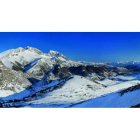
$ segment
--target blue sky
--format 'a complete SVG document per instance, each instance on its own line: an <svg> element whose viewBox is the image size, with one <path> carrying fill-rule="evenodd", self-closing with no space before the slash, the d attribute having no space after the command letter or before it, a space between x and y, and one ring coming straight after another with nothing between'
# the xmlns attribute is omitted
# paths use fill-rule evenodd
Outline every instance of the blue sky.
<svg viewBox="0 0 140 140"><path fill-rule="evenodd" d="M11 33L5 32L0 32L0 52L7 51L5 50L21 47L25 48L23 47L29 46L37 48L46 53L50 50L53 50L58 51L62 53L70 59L72 60L79 61L100 62L124 61L131 61L133 60L140 61L140 33L138 32L30 32L9 32Z"/></svg>

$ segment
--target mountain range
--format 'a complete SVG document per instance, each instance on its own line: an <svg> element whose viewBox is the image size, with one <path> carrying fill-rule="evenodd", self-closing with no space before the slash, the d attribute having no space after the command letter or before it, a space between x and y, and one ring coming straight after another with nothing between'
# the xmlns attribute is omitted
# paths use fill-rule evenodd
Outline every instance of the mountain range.
<svg viewBox="0 0 140 140"><path fill-rule="evenodd" d="M139 61L125 62L100 63L88 62L77 62L69 60L66 56L59 52L50 50L47 54L35 48L29 46L25 48L20 47L15 49L8 50L0 54L0 91L1 107L18 107L22 106L39 107L77 107L80 103L80 107L84 107L83 102L88 107L100 107L99 103L93 105L95 99L102 100L101 97L107 95L106 98L109 98L112 93L124 90L139 85L139 79L140 63ZM140 101L138 102L127 107L136 106ZM113 103L109 102L111 104L115 107ZM103 107L107 105L105 102ZM116 103L116 106L121 106ZM118 98L122 100L122 97Z"/></svg>

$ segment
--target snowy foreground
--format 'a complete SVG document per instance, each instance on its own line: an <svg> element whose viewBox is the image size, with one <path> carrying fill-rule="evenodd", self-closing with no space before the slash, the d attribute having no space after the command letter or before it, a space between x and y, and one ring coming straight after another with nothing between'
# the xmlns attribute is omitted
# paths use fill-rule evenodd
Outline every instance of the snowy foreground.
<svg viewBox="0 0 140 140"><path fill-rule="evenodd" d="M31 102L31 107L76 107L81 108L85 107L89 108L96 107L130 107L136 105L140 103L140 90L138 90L131 92L125 93L122 97L119 92L130 87L140 84L140 74L131 74L133 75L118 76L108 79L102 80L104 81L98 81L97 83L87 80L89 79L81 78L80 76L76 76L65 84L62 88L54 91L50 93L45 97L41 99L34 101Z"/></svg>
<svg viewBox="0 0 140 140"><path fill-rule="evenodd" d="M75 76L64 83L61 81L62 82L62 86L57 88L53 90L54 86L59 84L61 83L57 80L56 80L46 86L46 85L38 87L40 86L38 85L43 83L38 83L35 87L35 91L39 91L38 92L42 89L50 88L52 90L50 90L42 96L39 96L39 98L30 98L30 100L26 100L22 101L19 100L23 99L23 97L27 97L31 94L29 90L25 90L19 93L4 97L2 97L2 100L6 101L10 100L14 100L20 101L17 105L25 107L56 107L54 108L59 107L59 108L64 107L84 108L103 107L129 107L134 106L140 103L140 89L133 91L125 93L122 96L120 92L128 88L136 86L140 84L140 74L129 74L131 75L126 75L113 77L99 81L94 82L89 80L89 79L79 76Z"/></svg>

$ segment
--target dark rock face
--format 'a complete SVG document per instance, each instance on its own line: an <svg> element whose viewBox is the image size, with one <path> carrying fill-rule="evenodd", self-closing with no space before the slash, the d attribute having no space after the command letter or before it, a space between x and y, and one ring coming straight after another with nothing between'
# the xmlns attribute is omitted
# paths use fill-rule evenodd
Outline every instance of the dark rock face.
<svg viewBox="0 0 140 140"><path fill-rule="evenodd" d="M23 71L23 66L19 63L15 61L15 64L13 63L12 69L16 71Z"/></svg>
<svg viewBox="0 0 140 140"><path fill-rule="evenodd" d="M80 75L81 76L86 77L94 73L98 75L98 76L105 77L109 77L121 74L125 74L130 73L130 71L124 68L110 67L105 65L101 66L95 66L89 65L87 66L82 66L74 67L70 67L69 69L72 74Z"/></svg>
<svg viewBox="0 0 140 140"><path fill-rule="evenodd" d="M60 78L61 79L66 77L71 76L71 74L68 68L66 67L62 67L62 68L58 65L57 64L54 68L53 73L55 76L56 77Z"/></svg>
<svg viewBox="0 0 140 140"><path fill-rule="evenodd" d="M87 66L86 69L88 72L89 73L97 73L98 75L105 76L103 74L104 72L108 72L109 74L110 70L103 66L96 67L92 66Z"/></svg>
<svg viewBox="0 0 140 140"><path fill-rule="evenodd" d="M71 73L85 77L91 75L89 74L95 73L101 76L104 76L104 72L109 72L105 67L101 67L89 66L79 66L77 67L70 67L69 69Z"/></svg>
<svg viewBox="0 0 140 140"><path fill-rule="evenodd" d="M88 76L88 72L86 71L86 67L84 66L79 66L77 67L70 67L69 69L72 74L74 74L82 76Z"/></svg>

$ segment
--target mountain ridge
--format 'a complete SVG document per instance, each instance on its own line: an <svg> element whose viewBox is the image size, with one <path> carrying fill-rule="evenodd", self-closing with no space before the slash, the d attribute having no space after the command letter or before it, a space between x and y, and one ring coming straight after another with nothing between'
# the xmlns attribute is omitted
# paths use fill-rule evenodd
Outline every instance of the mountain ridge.
<svg viewBox="0 0 140 140"><path fill-rule="evenodd" d="M73 78L73 82L75 81L79 83L80 89L78 91L85 97L82 100L80 95L76 95L77 91L75 86L74 90L75 90L73 94L75 98L77 96L79 97L74 101L81 101L99 96L103 94L105 89L107 94L108 93L115 91L109 86L110 91L106 90L105 87L120 83L118 78L116 81L114 77L130 74L136 72L138 72L139 68L139 62L135 62L137 61L126 63L122 62L104 63L100 63L81 61L76 62L69 60L66 56L59 52L51 50L45 53L35 48L28 46L24 48L20 47L16 49L8 50L0 54L0 61L1 65L0 70L0 75L4 73L5 77L3 80L1 77L1 83L7 85L12 85L12 89L8 88L3 90L3 94L0 97L5 96L8 98L18 96L23 100L23 96L28 95L30 101L32 97L41 96L43 92L47 91L48 85L51 85L50 92L54 89L62 88L62 85L58 82L67 81L67 79ZM97 91L93 96L92 90L96 89L95 84L98 88L98 91L101 87L102 91L100 95ZM126 87L130 87L132 85L136 85L138 81L132 82L134 83L128 82ZM4 71L1 69L4 68L7 70L7 73L11 73L12 78L8 77ZM74 87L69 88L68 84L66 84L68 89L66 91L70 94L70 89ZM18 84L14 88L14 83L13 85L11 79ZM82 86L82 82L84 85L84 92L81 92ZM32 95L34 91L36 93L35 89L38 90L36 95ZM87 88L91 92L87 96ZM7 97L12 94L14 96ZM92 85L85 85L89 83ZM18 92L20 94L14 94ZM6 82L4 79L7 79ZM71 85L74 86L74 83ZM122 80L121 82L125 81ZM121 87L118 88L122 89ZM93 87L90 86L93 85ZM72 82L67 82L70 83ZM68 95L63 95L66 96Z"/></svg>

